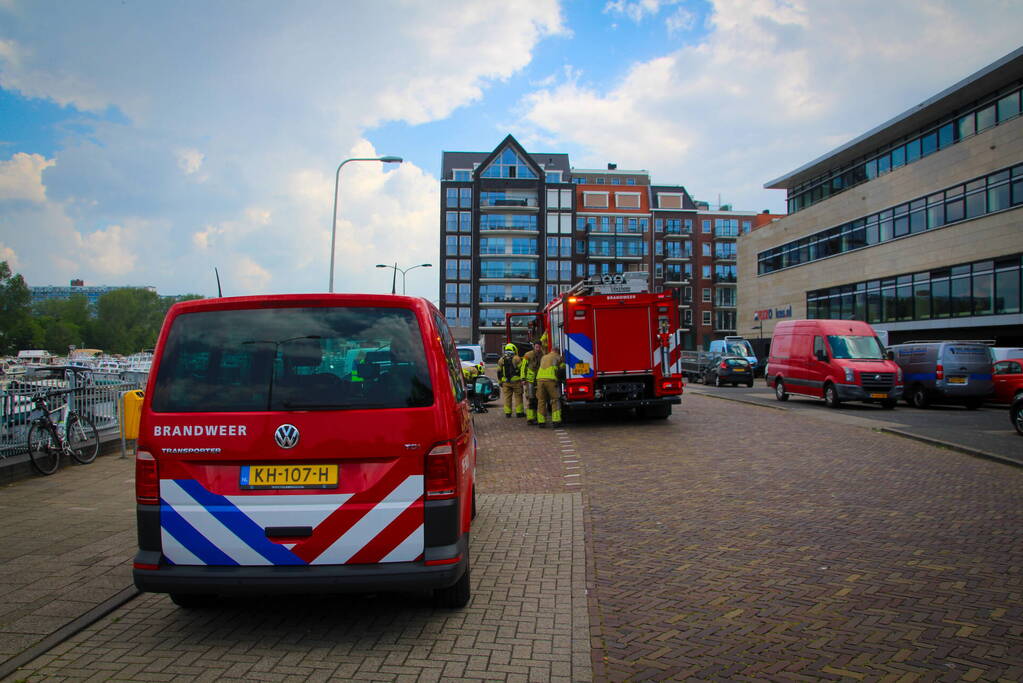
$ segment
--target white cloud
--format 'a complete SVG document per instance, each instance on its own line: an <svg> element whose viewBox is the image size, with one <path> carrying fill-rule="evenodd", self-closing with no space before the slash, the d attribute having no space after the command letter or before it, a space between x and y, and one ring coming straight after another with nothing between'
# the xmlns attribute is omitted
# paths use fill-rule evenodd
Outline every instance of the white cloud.
<svg viewBox="0 0 1023 683"><path fill-rule="evenodd" d="M664 21L669 34L670 35L690 30L695 26L696 19L696 15L691 12L684 7L680 7Z"/></svg>
<svg viewBox="0 0 1023 683"><path fill-rule="evenodd" d="M187 175L193 175L198 173L202 166L205 156L198 149L191 148L178 150L176 154L178 166L181 171Z"/></svg>
<svg viewBox="0 0 1023 683"><path fill-rule="evenodd" d="M648 168L657 182L683 184L700 199L729 201L741 208L784 210L784 192L763 190L763 183L793 169L899 113L1018 47L1018 26L1023 20L1023 4L993 1L965 4L949 0L920 4L873 0L855 3L812 3L807 0L714 0L708 34L698 42L634 66L608 89L566 78L560 85L539 89L523 99L522 137L552 137L585 150L572 156L575 166L597 167L614 160L622 168ZM613 2L614 11L649 16L653 6Z"/></svg>
<svg viewBox="0 0 1023 683"><path fill-rule="evenodd" d="M32 202L46 202L46 189L42 181L42 173L45 169L54 165L55 161L38 154L15 153L9 161L0 161L0 201L7 200L24 200Z"/></svg>
<svg viewBox="0 0 1023 683"><path fill-rule="evenodd" d="M162 293L214 292L213 267L218 267L228 293L326 290L333 172L341 158L371 154L366 131L389 120L414 124L440 119L484 96L490 86L510 78L530 62L537 43L550 36L568 36L557 0L438 2L260 4L226 0L185 11L163 3L68 3L58 13L43 3L0 4L0 87L96 114L86 128L70 127L46 174L45 203L0 212L3 239L20 255L27 279L38 285L73 277L108 278L107 284L154 284ZM408 162L393 170L377 164L352 164L344 169L338 227L337 290L386 291L374 263L407 259L437 261L438 179ZM436 276L421 278L409 277L409 288L436 299ZM86 248L87 264L74 252ZM32 186L37 199L43 185Z"/></svg>
<svg viewBox="0 0 1023 683"><path fill-rule="evenodd" d="M0 242L0 261L6 261L13 272L17 272L20 267L20 262L15 251L11 248Z"/></svg>
<svg viewBox="0 0 1023 683"><path fill-rule="evenodd" d="M135 268L137 258L129 244L132 240L131 231L120 225L114 225L85 234L77 233L78 238L76 241L78 261L82 267L101 276L120 276L130 272Z"/></svg>
<svg viewBox="0 0 1023 683"><path fill-rule="evenodd" d="M641 23L645 17L658 15L662 7L676 4L682 0L609 0L602 11L607 14L624 15L636 23Z"/></svg>

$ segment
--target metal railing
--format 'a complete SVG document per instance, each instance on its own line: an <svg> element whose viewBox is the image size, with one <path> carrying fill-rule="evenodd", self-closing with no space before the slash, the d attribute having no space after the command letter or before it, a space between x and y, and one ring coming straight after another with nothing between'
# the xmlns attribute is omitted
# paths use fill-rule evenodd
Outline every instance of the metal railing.
<svg viewBox="0 0 1023 683"><path fill-rule="evenodd" d="M0 456L7 457L24 452L26 448L27 434L31 422L34 397L54 391L66 390L70 393L56 396L47 402L61 422L68 409L73 409L90 418L96 426L101 442L116 440L120 437L119 404L123 392L144 389L146 381L146 373L123 373L119 380L94 381L86 374L68 372L66 377L44 377L37 379L29 377L13 381L0 391Z"/></svg>

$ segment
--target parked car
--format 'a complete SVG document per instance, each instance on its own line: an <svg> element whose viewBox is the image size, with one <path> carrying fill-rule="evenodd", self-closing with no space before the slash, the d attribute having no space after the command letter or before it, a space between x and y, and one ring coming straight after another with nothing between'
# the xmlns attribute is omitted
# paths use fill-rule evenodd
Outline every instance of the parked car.
<svg viewBox="0 0 1023 683"><path fill-rule="evenodd" d="M1023 358L1015 358L996 362L993 367L993 377L994 391L990 400L1000 403L1011 403L1017 398L1023 395Z"/></svg>
<svg viewBox="0 0 1023 683"><path fill-rule="evenodd" d="M432 590L440 606L463 607L470 600L469 539L475 504L476 440L458 355L445 319L428 300L413 297L354 294L299 294L208 299L174 304L163 323L142 407L135 476L139 549L134 561L133 578L139 590L166 593L181 607L201 606L219 594L321 593ZM373 349L344 357L336 349Z"/></svg>
<svg viewBox="0 0 1023 683"><path fill-rule="evenodd" d="M969 409L977 409L992 392L992 363L989 347L981 342L971 341L929 341L898 344L890 347L894 360L902 370L906 385L905 400L918 408L925 408L932 403L944 403L963 404Z"/></svg>
<svg viewBox="0 0 1023 683"><path fill-rule="evenodd" d="M707 385L713 384L718 387L728 383L737 386L742 383L751 388L754 382L754 368L746 358L737 356L721 356L705 368L702 382Z"/></svg>
<svg viewBox="0 0 1023 683"><path fill-rule="evenodd" d="M1023 436L1023 395L1016 398L1012 403L1010 407L1009 414L1010 420L1019 435Z"/></svg>
<svg viewBox="0 0 1023 683"><path fill-rule="evenodd" d="M884 347L869 324L860 321L812 319L778 322L775 328L770 351L768 384L773 387L778 401L787 401L790 392L824 399L828 407L837 408L844 401L860 401L880 404L887 409L893 408L903 392L903 377L901 369L885 355Z"/></svg>
<svg viewBox="0 0 1023 683"><path fill-rule="evenodd" d="M743 337L739 336L726 336L724 339L711 341L708 350L712 356L737 356L745 358L748 362L755 374L759 372L759 362L750 342Z"/></svg>

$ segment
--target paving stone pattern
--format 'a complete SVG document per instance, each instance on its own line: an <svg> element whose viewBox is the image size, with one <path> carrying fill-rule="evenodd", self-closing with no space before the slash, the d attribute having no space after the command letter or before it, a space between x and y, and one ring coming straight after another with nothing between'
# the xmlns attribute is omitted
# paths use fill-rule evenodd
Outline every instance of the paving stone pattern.
<svg viewBox="0 0 1023 683"><path fill-rule="evenodd" d="M589 544L596 588L591 600L596 678L604 680L698 679L703 680L1021 680L1023 672L1023 470L856 427L690 395L667 422L591 422L570 431L583 456Z"/></svg>
<svg viewBox="0 0 1023 683"><path fill-rule="evenodd" d="M37 643L72 620L131 584L131 559L136 541L133 460L107 454L88 465L67 465L51 476L35 477L0 487L0 658L0 662Z"/></svg>
<svg viewBox="0 0 1023 683"><path fill-rule="evenodd" d="M35 661L7 679L146 681L315 681L338 680L395 681L477 680L482 681L574 681L591 679L588 616L584 589L584 551L581 494L481 494L473 547L473 600L464 610L433 609L428 596L419 594L226 600L207 610L181 610L164 595L145 594Z"/></svg>

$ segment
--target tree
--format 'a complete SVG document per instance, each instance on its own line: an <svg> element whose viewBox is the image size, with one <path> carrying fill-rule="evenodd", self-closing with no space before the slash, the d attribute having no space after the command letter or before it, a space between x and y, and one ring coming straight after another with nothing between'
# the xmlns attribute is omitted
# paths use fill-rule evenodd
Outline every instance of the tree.
<svg viewBox="0 0 1023 683"><path fill-rule="evenodd" d="M55 354L67 354L70 344L82 348L88 346L93 326L87 298L83 295L77 294L67 299L48 299L37 303L35 307L36 319L43 329L45 348Z"/></svg>
<svg viewBox="0 0 1023 683"><path fill-rule="evenodd" d="M7 262L3 260L0 264L0 354L13 355L21 349L38 348L42 345L44 336L42 327L31 315L31 294L21 274L13 274Z"/></svg>

